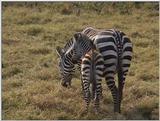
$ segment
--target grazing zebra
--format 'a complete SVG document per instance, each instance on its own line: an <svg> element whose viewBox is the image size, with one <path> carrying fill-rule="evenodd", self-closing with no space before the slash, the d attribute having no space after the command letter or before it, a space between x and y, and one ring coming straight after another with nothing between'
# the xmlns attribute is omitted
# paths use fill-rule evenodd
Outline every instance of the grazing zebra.
<svg viewBox="0 0 160 121"><path fill-rule="evenodd" d="M99 101L102 95L102 88L101 83L103 75L104 63L104 62L103 58L101 54L97 52L96 53L93 47L89 52L85 54L86 55L82 58L81 69L81 76L82 86L84 97L84 99L86 103L86 112L88 112L89 102L90 104L91 98L94 100L95 107L95 111L98 112L99 110ZM90 92L90 83L92 86L91 93Z"/></svg>
<svg viewBox="0 0 160 121"><path fill-rule="evenodd" d="M75 69L75 64L78 64L80 69L81 69L81 61L82 56L80 57L76 56L78 55L76 52L76 48L77 50L79 46L75 43L77 43L77 38L79 38L79 34L81 37L81 33L76 33L72 39L67 43L66 44L62 50L58 45L56 48L57 53L59 56L59 68L62 82L62 86L66 87L71 84L71 81L73 73ZM86 51L84 52L88 52L90 50L93 45L93 44L87 36L83 35L82 35L85 40L83 44L86 45L87 45L84 50ZM82 53L83 57L86 53L83 53L82 51Z"/></svg>
<svg viewBox="0 0 160 121"><path fill-rule="evenodd" d="M114 103L114 112L119 112L120 114L120 109L122 98L122 94L125 81L125 78L129 69L132 57L132 44L129 38L122 32L114 29L104 30L98 30L91 27L89 27L85 29L80 33L76 33L72 39L73 43L72 44L66 52L62 52L62 50L58 47L57 46L57 51L60 56L60 67L63 85L67 86L70 81L71 81L72 77L72 73L74 66L85 54L91 50L92 43L92 41L98 51L102 54L104 61L104 75L106 82L107 85L111 91ZM118 75L118 88L116 85L114 80L116 72Z"/></svg>

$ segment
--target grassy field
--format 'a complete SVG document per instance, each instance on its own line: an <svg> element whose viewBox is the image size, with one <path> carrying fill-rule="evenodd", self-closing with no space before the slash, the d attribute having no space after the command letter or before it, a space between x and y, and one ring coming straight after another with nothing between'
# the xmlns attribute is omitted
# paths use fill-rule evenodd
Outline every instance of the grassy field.
<svg viewBox="0 0 160 121"><path fill-rule="evenodd" d="M159 119L159 72L158 74L159 64L158 56L159 48L159 16L158 3L97 3L99 4L91 3L39 3L38 5L26 4L20 4L3 2L2 5L2 81L2 119L8 120L12 119L16 120L21 119L40 119L42 120L46 119L50 120L55 119ZM55 51L55 46L63 46L72 36L76 32L80 31L87 26L104 29L115 28L125 32L133 42L134 48L133 60L126 81L124 92L124 98L122 104L122 114L117 114L113 113L113 102L110 92L103 79L103 98L101 102L101 114L95 115L93 109L93 105L90 106L90 110L87 115L83 115L84 106L84 102L82 98L81 82L79 79L79 73L77 72L72 82L72 87L68 89L63 88L60 84L57 61L58 57ZM80 15L75 15L78 7L80 10Z"/></svg>

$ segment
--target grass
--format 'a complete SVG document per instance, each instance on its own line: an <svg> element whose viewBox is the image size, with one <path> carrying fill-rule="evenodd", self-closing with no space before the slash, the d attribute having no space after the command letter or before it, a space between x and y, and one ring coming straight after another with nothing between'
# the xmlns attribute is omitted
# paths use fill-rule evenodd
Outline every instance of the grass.
<svg viewBox="0 0 160 121"><path fill-rule="evenodd" d="M159 22L158 3L151 2L141 3L128 2L124 3L102 2L97 4L88 2L62 3L39 3L33 7L34 4L16 3L3 2L2 21L2 119L9 120L24 120L39 119L44 120L61 119L105 119L109 120L114 119L148 119L159 120L159 76L158 72L159 66L158 58L159 44ZM87 26L91 26L103 29L116 28L126 33L132 41L134 46L134 51L132 63L126 81L122 105L122 114L117 114L113 113L113 101L110 92L103 79L103 98L101 101L101 114L96 115L93 110L93 105L90 106L89 113L83 116L84 102L82 98L81 82L79 78L79 73L76 73L72 82L72 87L68 89L63 88L60 84L60 80L57 61L58 57L55 51L55 46L63 46L72 37L74 33L80 31ZM79 16L76 15L76 10L78 7L81 11Z"/></svg>

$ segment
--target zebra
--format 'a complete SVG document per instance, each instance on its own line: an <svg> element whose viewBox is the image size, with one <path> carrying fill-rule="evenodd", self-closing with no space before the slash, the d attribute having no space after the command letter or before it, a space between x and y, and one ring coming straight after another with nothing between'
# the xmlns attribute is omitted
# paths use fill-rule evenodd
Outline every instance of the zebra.
<svg viewBox="0 0 160 121"><path fill-rule="evenodd" d="M79 32L75 34L73 38L71 38L71 40L67 42L65 46L63 47L65 48L61 48L58 46L56 47L56 51L59 57L59 67L61 78L61 85L65 87L69 86L71 84L71 80L73 75L73 73L75 69L75 64L78 64L79 66L80 71L81 69L81 63L82 57L77 57L76 48L78 48L78 45L75 43L77 43L77 39L79 35L81 36L81 33L80 33ZM85 40L84 45L87 45L85 49L85 52L89 52L88 51L92 49L90 48L94 45L93 44L89 39L87 36L83 35L82 35ZM83 57L85 54L87 53L83 53Z"/></svg>
<svg viewBox="0 0 160 121"><path fill-rule="evenodd" d="M94 99L95 111L96 113L99 112L99 103L100 99L102 96L102 89L101 82L103 77L104 61L102 55L100 53L96 52L94 48L92 48L89 52L88 51L82 59L81 66L81 76L82 86L84 97L84 99L86 103L86 107L85 112L88 112L88 108L92 97L93 101ZM90 83L92 87L91 92L90 91ZM91 93L92 91L92 95Z"/></svg>
<svg viewBox="0 0 160 121"><path fill-rule="evenodd" d="M97 51L102 54L104 61L104 75L106 82L106 83L110 90L113 98L114 106L114 112L121 112L120 108L123 94L122 95L126 76L130 66L132 58L133 45L129 38L126 35L126 34L121 31L114 29L103 30L95 29L91 27L87 27L81 32L75 33L72 39L73 43L72 44L67 51L62 54L64 55L60 57L60 62L59 60L60 65L59 67L63 74L61 74L62 78L63 78L62 81L65 85L69 85L67 83L71 81L72 77L72 73L71 73L73 70L74 64L78 63L78 59L79 61L85 54L91 50L92 42L95 46ZM117 75L118 73L118 87L116 86L114 77L116 73ZM62 52L60 47L57 51L59 55Z"/></svg>

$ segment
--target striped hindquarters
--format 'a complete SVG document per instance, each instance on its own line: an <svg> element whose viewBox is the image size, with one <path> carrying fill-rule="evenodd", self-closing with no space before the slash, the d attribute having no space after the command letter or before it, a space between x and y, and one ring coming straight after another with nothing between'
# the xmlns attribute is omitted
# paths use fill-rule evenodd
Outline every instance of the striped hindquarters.
<svg viewBox="0 0 160 121"><path fill-rule="evenodd" d="M114 105L114 111L116 112L120 112L120 108L123 95L123 88L125 83L125 79L131 63L132 55L132 44L129 38L122 32L114 29L104 30L97 30L97 32L95 32L96 30L91 28L87 28L82 32L91 38L96 48L102 55L104 60L104 75L106 82L107 85L111 91L113 97ZM116 86L115 81L115 76L116 72L118 75L118 86Z"/></svg>
<svg viewBox="0 0 160 121"><path fill-rule="evenodd" d="M130 66L132 57L133 50L133 46L129 38L125 36L123 36L123 42L122 57L122 66L121 64L122 68L122 72L123 76L122 79L123 77L122 81L123 79L123 85L125 83L125 79Z"/></svg>

